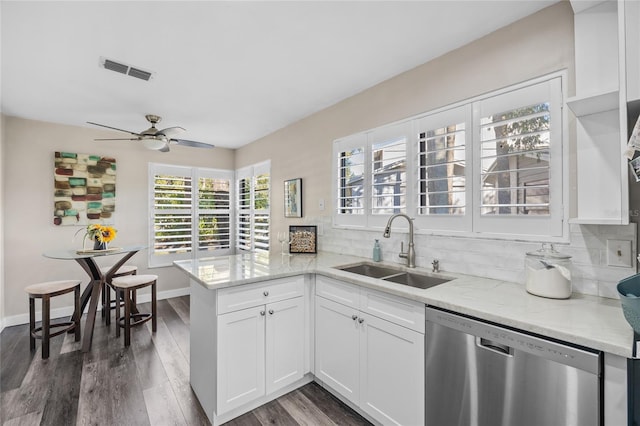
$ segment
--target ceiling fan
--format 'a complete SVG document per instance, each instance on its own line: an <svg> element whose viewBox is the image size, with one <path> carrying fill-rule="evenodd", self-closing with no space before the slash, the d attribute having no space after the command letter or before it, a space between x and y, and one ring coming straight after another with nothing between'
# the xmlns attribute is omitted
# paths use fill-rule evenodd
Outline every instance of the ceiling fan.
<svg viewBox="0 0 640 426"><path fill-rule="evenodd" d="M153 114L149 114L144 117L151 123L151 127L141 132L135 132L121 129L93 122L86 122L90 124L127 133L136 137L131 138L108 138L94 139L97 141L120 140L141 141L146 148L163 152L169 152L169 144L174 144L191 147L204 148L214 148L214 145L200 142L183 139L179 139L174 137L185 131L185 129L177 126L158 130L155 125L161 121L161 117Z"/></svg>

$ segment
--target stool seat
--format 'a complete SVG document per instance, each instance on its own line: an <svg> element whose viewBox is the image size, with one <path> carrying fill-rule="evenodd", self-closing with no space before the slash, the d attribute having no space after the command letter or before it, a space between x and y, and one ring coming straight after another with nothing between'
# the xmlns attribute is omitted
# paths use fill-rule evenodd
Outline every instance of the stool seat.
<svg viewBox="0 0 640 426"><path fill-rule="evenodd" d="M64 293L78 285L82 282L78 280L61 280L57 281L44 282L27 286L24 290L30 295L39 296L47 294L52 296L62 291Z"/></svg>
<svg viewBox="0 0 640 426"><path fill-rule="evenodd" d="M115 271L113 277L116 277L120 275L127 275L132 274L137 271L137 266L133 265L125 265L127 264L123 265ZM103 275L106 275L108 272L114 265L107 265L109 266L100 267L100 270Z"/></svg>
<svg viewBox="0 0 640 426"><path fill-rule="evenodd" d="M74 330L75 337L75 341L79 341L81 336L80 323L81 312L80 299L80 280L58 280L29 285L24 289L29 297L29 320L30 342L30 349L35 351L35 339L42 339L42 359L47 359L49 355L50 338L64 333L68 331ZM50 312L50 301L52 297L62 295L70 292L74 292L74 313L70 321L51 323ZM40 326L36 327L35 299L41 299L42 303L42 321ZM60 329L53 333L52 329Z"/></svg>
<svg viewBox="0 0 640 426"><path fill-rule="evenodd" d="M143 287L149 285L154 281L158 279L158 275L145 274L141 275L129 275L121 277L114 278L112 281L112 285L117 288L122 289L131 289L136 288L141 286Z"/></svg>

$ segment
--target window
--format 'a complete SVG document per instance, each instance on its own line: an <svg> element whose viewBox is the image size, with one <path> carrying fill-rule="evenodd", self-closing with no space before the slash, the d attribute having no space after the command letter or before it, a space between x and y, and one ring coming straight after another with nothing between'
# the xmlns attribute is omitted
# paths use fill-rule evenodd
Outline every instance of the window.
<svg viewBox="0 0 640 426"><path fill-rule="evenodd" d="M566 230L563 196L566 185L563 178L562 107L562 88L560 75L526 83L467 101L409 120L338 140L334 144L336 195L335 224L358 227L381 227L393 213L405 212L415 219L416 229L450 233L493 236L510 235L533 239L538 236L563 238Z"/></svg>
<svg viewBox="0 0 640 426"><path fill-rule="evenodd" d="M231 245L230 234L230 209L232 172L228 171L165 165L151 163L150 168L150 179L151 221L149 260L150 266L168 266L175 260L229 253Z"/></svg>
<svg viewBox="0 0 640 426"><path fill-rule="evenodd" d="M421 229L443 229L453 231L471 231L472 175L471 171L472 143L471 125L472 111L471 104L443 111L417 119L415 132L418 136L417 149L417 173L416 221Z"/></svg>
<svg viewBox="0 0 640 426"><path fill-rule="evenodd" d="M371 196L370 211L372 215L389 215L406 211L406 186L407 146L410 133L405 126L393 126L392 128L373 131L369 135L371 150L370 158L371 170L370 190Z"/></svg>
<svg viewBox="0 0 640 426"><path fill-rule="evenodd" d="M238 170L236 176L237 196L237 207L236 252L251 251L269 251L270 195L270 163L269 161Z"/></svg>
<svg viewBox="0 0 640 426"><path fill-rule="evenodd" d="M478 189L475 193L474 230L481 232L538 235L557 237L563 236L563 178L562 117L561 113L562 97L560 77L474 102L475 164L474 178Z"/></svg>
<svg viewBox="0 0 640 426"><path fill-rule="evenodd" d="M339 224L351 226L382 226L391 214L407 211L407 151L411 134L411 123L405 122L345 138L334 143L334 155L337 160L334 166L335 177L336 208L334 212L334 221Z"/></svg>

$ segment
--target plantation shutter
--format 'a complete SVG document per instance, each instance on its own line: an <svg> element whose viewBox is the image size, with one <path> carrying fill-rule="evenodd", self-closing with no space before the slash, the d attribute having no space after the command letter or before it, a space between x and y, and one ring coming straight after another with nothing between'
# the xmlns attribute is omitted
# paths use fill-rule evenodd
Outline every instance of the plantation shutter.
<svg viewBox="0 0 640 426"><path fill-rule="evenodd" d="M231 194L230 189L232 172L156 164L150 164L150 189L151 210L149 262L150 266L168 266L175 260L194 258L204 255L227 254L230 248L230 204Z"/></svg>
<svg viewBox="0 0 640 426"><path fill-rule="evenodd" d="M471 109L470 104L442 111L418 119L415 130L418 136L415 162L417 177L415 186L417 213L416 223L422 229L438 229L456 231L471 231L471 214L469 206L472 198L471 185L472 178L471 169Z"/></svg>
<svg viewBox="0 0 640 426"><path fill-rule="evenodd" d="M192 249L192 180L190 168L166 167L162 170L159 170L153 173L153 232L152 251L155 256L166 256L190 253Z"/></svg>
<svg viewBox="0 0 640 426"><path fill-rule="evenodd" d="M268 251L270 235L270 162L266 162L241 169L236 172L236 184L238 193L237 204L236 250L240 252L245 251Z"/></svg>
<svg viewBox="0 0 640 426"><path fill-rule="evenodd" d="M200 252L209 251L226 250L230 249L231 243L231 217L230 213L231 205L231 178L230 173L227 177L222 176L218 173L210 171L198 170L198 249Z"/></svg>
<svg viewBox="0 0 640 426"><path fill-rule="evenodd" d="M562 211L563 201L561 195L562 167L561 120L561 93L560 78L537 84L485 99L477 102L474 117L476 124L475 132L478 139L477 172L478 197L475 215L481 231L521 233L557 236L562 235ZM496 216L502 219L499 224L494 224Z"/></svg>

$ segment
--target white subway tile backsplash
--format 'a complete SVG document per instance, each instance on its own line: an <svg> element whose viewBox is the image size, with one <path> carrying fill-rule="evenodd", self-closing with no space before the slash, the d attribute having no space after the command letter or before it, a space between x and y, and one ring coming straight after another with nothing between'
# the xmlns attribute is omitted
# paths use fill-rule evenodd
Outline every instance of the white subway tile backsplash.
<svg viewBox="0 0 640 426"><path fill-rule="evenodd" d="M637 230L635 223L623 226L570 224L570 244L555 244L557 250L572 256L573 268L572 281L573 291L577 293L617 298L615 286L619 280L636 273L637 239ZM443 273L447 271L480 276L522 284L524 280L524 261L526 252L538 250L541 246L539 243L475 238L426 235L416 233L415 237L417 266L430 269L433 259L438 259ZM407 234L399 231L392 233L391 238L383 238L381 231L377 231L333 228L331 217L307 218L307 223L322 223L324 233L318 237L320 250L353 255L370 258L375 238L380 240L383 261L404 263L398 256L401 241L407 243ZM633 268L608 267L606 263L606 239L628 239L632 241L634 264Z"/></svg>

